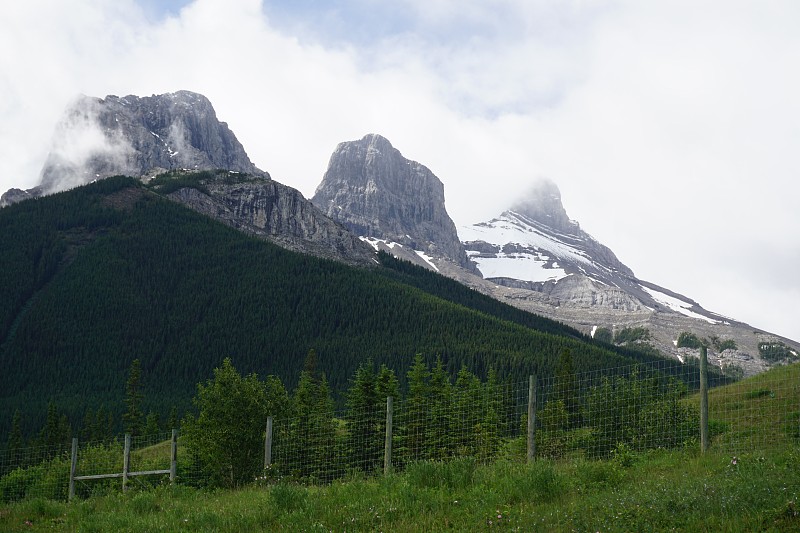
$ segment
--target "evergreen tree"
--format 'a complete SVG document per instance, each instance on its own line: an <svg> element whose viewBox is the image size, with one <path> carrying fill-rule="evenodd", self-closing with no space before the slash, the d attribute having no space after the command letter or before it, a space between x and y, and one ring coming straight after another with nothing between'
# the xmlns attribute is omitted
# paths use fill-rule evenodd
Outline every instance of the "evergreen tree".
<svg viewBox="0 0 800 533"><path fill-rule="evenodd" d="M430 375L428 391L430 404L430 420L427 426L427 434L428 457L435 459L443 459L451 456L455 449L452 429L453 423L452 386L449 375L444 367L441 357L437 357L436 363Z"/></svg>
<svg viewBox="0 0 800 533"><path fill-rule="evenodd" d="M167 421L167 425L166 429L170 431L174 429L178 429L179 423L177 408L174 404L170 410Z"/></svg>
<svg viewBox="0 0 800 533"><path fill-rule="evenodd" d="M114 435L114 422L113 413L109 410L106 409L105 405L101 405L97 411L95 417L95 423L93 427L93 439L106 442L111 440Z"/></svg>
<svg viewBox="0 0 800 533"><path fill-rule="evenodd" d="M80 438L82 442L89 442L95 439L94 433L95 419L95 415L91 407L87 407L81 424L80 431Z"/></svg>
<svg viewBox="0 0 800 533"><path fill-rule="evenodd" d="M384 364L382 364L376 379L376 392L378 401L383 405L385 405L386 398L392 397L395 402L400 401L399 383L394 371Z"/></svg>
<svg viewBox="0 0 800 533"><path fill-rule="evenodd" d="M333 404L326 376L316 371L316 354L312 349L308 355L296 389L292 398L292 408L293 416L290 426L290 439L289 466L291 474L303 478L330 479L333 466L333 455L335 443L335 433L333 421Z"/></svg>
<svg viewBox="0 0 800 533"><path fill-rule="evenodd" d="M132 363L130 368L125 390L125 401L126 411L123 415L123 424L125 432L133 436L142 435L144 414L141 406L143 398L141 390L141 363L137 357Z"/></svg>
<svg viewBox="0 0 800 533"><path fill-rule="evenodd" d="M373 362L369 360L358 367L347 395L346 402L347 413L346 418L348 426L347 445L347 455L351 460L354 467L370 472L377 468L379 464L382 436L378 432L382 413L379 397L377 393L377 382L373 367Z"/></svg>
<svg viewBox="0 0 800 533"><path fill-rule="evenodd" d="M461 369L457 375L456 379L453 404L454 410L453 428L455 441L454 445L458 454L465 455L475 455L478 448L477 432L479 428L482 390L480 380L467 369L466 365L462 365Z"/></svg>
<svg viewBox="0 0 800 533"><path fill-rule="evenodd" d="M143 432L143 435L154 435L160 433L160 418L158 413L154 411L150 411L147 416Z"/></svg>
<svg viewBox="0 0 800 533"><path fill-rule="evenodd" d="M376 432L379 437L381 443L381 449L385 444L386 422L386 401L389 396L393 399L393 406L399 404L401 399L398 379L394 371L382 363L376 379L376 395L378 403L379 416L378 427ZM393 430L392 449L397 451L401 433L397 428L398 426L397 417L393 417Z"/></svg>
<svg viewBox="0 0 800 533"><path fill-rule="evenodd" d="M429 401L428 380L431 373L421 354L416 354L413 364L407 373L408 392L404 417L405 456L406 460L418 460L424 458L427 447L427 428L429 424Z"/></svg>
<svg viewBox="0 0 800 533"><path fill-rule="evenodd" d="M563 402L567 415L566 426L562 429L575 429L581 425L581 414L580 395L575 367L571 351L569 348L563 348L556 368L554 400Z"/></svg>
<svg viewBox="0 0 800 533"><path fill-rule="evenodd" d="M24 447L24 438L21 431L21 413L18 408L13 415L11 428L7 443L7 450L17 450Z"/></svg>
<svg viewBox="0 0 800 533"><path fill-rule="evenodd" d="M510 424L509 415L511 411L505 404L507 388L499 384L496 371L490 366L486 382L483 386L484 410L480 423L479 436L480 440L478 454L482 461L486 461L496 455L499 449L501 437L505 436L504 425Z"/></svg>

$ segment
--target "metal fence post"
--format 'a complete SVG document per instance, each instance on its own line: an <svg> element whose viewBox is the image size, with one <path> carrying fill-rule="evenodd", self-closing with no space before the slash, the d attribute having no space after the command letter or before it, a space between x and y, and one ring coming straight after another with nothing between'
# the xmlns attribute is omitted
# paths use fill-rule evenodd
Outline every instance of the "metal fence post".
<svg viewBox="0 0 800 533"><path fill-rule="evenodd" d="M707 346L701 346L700 351L700 422L701 452L705 453L709 447L708 407L708 389Z"/></svg>
<svg viewBox="0 0 800 533"><path fill-rule="evenodd" d="M535 429L537 404L536 393L536 375L531 375L529 378L528 414L527 421L527 462L529 463L534 461L536 451L535 438Z"/></svg>

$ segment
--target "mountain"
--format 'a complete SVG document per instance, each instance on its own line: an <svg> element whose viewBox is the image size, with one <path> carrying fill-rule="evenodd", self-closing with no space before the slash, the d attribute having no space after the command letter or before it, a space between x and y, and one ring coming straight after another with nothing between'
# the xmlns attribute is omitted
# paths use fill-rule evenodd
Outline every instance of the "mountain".
<svg viewBox="0 0 800 533"><path fill-rule="evenodd" d="M198 172L192 171L175 171L161 175L149 182L151 188L172 200L248 234L263 238L290 250L357 265L372 265L377 263L374 249L351 233L342 225L327 217L298 191L268 178L224 170Z"/></svg>
<svg viewBox="0 0 800 533"><path fill-rule="evenodd" d="M476 271L458 237L455 225L445 209L444 185L426 166L405 158L388 140L378 134L368 134L360 140L340 143L331 156L327 170L311 201L330 217L344 225L379 249L386 250L415 263L432 268L431 257L444 258L470 271Z"/></svg>
<svg viewBox="0 0 800 533"><path fill-rule="evenodd" d="M147 182L133 178L113 177L56 194L16 204L0 210L0 357L0 445L15 410L20 408L27 434L40 428L51 399L76 427L87 410L105 406L119 421L127 371L134 359L140 359L145 407L166 416L172 405L187 410L198 383L210 378L225 357L231 357L240 372L277 375L292 388L308 351L313 348L335 394L345 391L356 368L367 359L394 368L402 382L415 353L421 353L430 361L438 355L453 375L464 365L483 376L491 365L501 376L520 381L531 373L550 376L563 349L571 349L576 365L583 370L613 368L659 358L603 345L567 326L508 306L427 270L378 254L379 264L355 267L290 251L230 227L167 198L176 191L222 188L226 173L161 176Z"/></svg>
<svg viewBox="0 0 800 533"><path fill-rule="evenodd" d="M205 96L189 91L180 91L149 97L108 95L105 99L86 96L79 96L67 110L56 128L49 154L41 172L39 185L29 190L11 189L0 198L0 207L28 198L50 194L114 175L142 176L152 175L174 169L223 169L251 174L269 178L269 174L258 169L249 159L243 147L226 124L218 120L213 106Z"/></svg>
<svg viewBox="0 0 800 533"><path fill-rule="evenodd" d="M122 98L112 95L101 99L82 95L67 110L56 128L51 149L42 169L40 185L28 191L12 189L3 195L0 207L116 175L139 177L146 182L156 177L153 187L173 200L243 231L268 240L289 249L353 264L375 264L375 250L322 213L297 190L272 180L268 173L255 166L227 124L218 120L212 104L205 96L189 91L143 97L129 95Z"/></svg>
<svg viewBox="0 0 800 533"><path fill-rule="evenodd" d="M493 220L459 228L459 234L470 257L478 266L485 279L477 280L467 275L451 274L479 290L524 309L565 322L588 334L594 335L599 331L626 338L625 330L638 332L642 337L636 340L650 343L663 352L683 360L697 354L689 345L705 338L711 345L711 360L720 366L740 369L746 374L756 373L781 360L791 361L797 358L798 346L796 342L758 330L748 325L707 310L690 298L636 277L631 269L620 261L612 251L581 229L579 224L567 216L558 187L550 181L541 181L523 199ZM780 352L782 357L773 357L771 351Z"/></svg>
<svg viewBox="0 0 800 533"><path fill-rule="evenodd" d="M444 206L444 189L440 180L421 164L404 158L385 138L371 133L360 140L338 144L312 203L378 249L457 280L474 289L506 303L557 320L610 343L649 346L682 361L696 357L700 342L711 346L710 361L733 375L758 373L771 365L798 359L800 344L707 310L692 299L651 282L638 279L631 268L621 262L611 249L596 240L567 215L556 183L542 179L514 205L492 220L456 229Z"/></svg>

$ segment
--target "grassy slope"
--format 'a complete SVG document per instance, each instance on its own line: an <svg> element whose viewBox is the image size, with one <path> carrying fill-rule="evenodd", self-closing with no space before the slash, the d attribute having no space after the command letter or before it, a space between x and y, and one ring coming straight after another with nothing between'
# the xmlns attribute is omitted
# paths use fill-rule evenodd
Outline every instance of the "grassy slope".
<svg viewBox="0 0 800 533"><path fill-rule="evenodd" d="M800 531L800 436L780 421L797 420L799 403L797 374L800 364L776 370L712 392L710 399L712 418L739 421L728 425L728 440L738 443L740 452L734 457L729 449L714 445L709 453L702 456L696 448L620 455L609 461L587 461L580 459L556 463L542 460L527 466L513 457L482 467L467 459L445 463L416 463L404 472L383 478L350 480L324 487L305 487L281 484L235 491L204 492L183 487L161 487L155 491L101 496L70 504L35 500L0 508L0 531L72 530L93 531L244 531L267 530L302 531L470 531L486 529L521 531ZM753 449L745 436L777 426L769 445ZM740 416L742 398L756 402L751 409L759 416Z"/></svg>

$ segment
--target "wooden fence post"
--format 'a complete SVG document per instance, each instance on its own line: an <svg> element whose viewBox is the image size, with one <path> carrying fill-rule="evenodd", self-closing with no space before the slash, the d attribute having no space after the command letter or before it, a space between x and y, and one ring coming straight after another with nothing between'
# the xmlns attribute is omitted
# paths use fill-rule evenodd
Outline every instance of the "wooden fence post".
<svg viewBox="0 0 800 533"><path fill-rule="evenodd" d="M531 375L529 378L528 416L527 421L527 462L530 463L534 461L536 451L535 438L535 430L537 403L536 392L536 375Z"/></svg>
<svg viewBox="0 0 800 533"><path fill-rule="evenodd" d="M273 416L268 416L267 418L265 436L264 463L264 470L268 469L271 465L272 446L273 420Z"/></svg>
<svg viewBox="0 0 800 533"><path fill-rule="evenodd" d="M122 476L122 484L123 492L127 491L127 487L128 475L130 463L130 458L131 434L125 434L124 447L123 469Z"/></svg>
<svg viewBox="0 0 800 533"><path fill-rule="evenodd" d="M74 498L75 492L75 480L77 465L78 439L73 437L72 441L71 458L71 462L69 484L68 501L70 501Z"/></svg>
<svg viewBox="0 0 800 533"><path fill-rule="evenodd" d="M701 346L700 351L700 422L701 452L704 453L708 450L709 446L708 408L708 389L707 346Z"/></svg>
<svg viewBox="0 0 800 533"><path fill-rule="evenodd" d="M384 474L387 475L391 472L392 462L392 450L393 428L393 399L390 395L386 401L386 418L385 433L384 468Z"/></svg>
<svg viewBox="0 0 800 533"><path fill-rule="evenodd" d="M170 477L170 483L174 484L176 479L177 471L177 436L178 430L173 428L172 430L171 443L171 454Z"/></svg>

